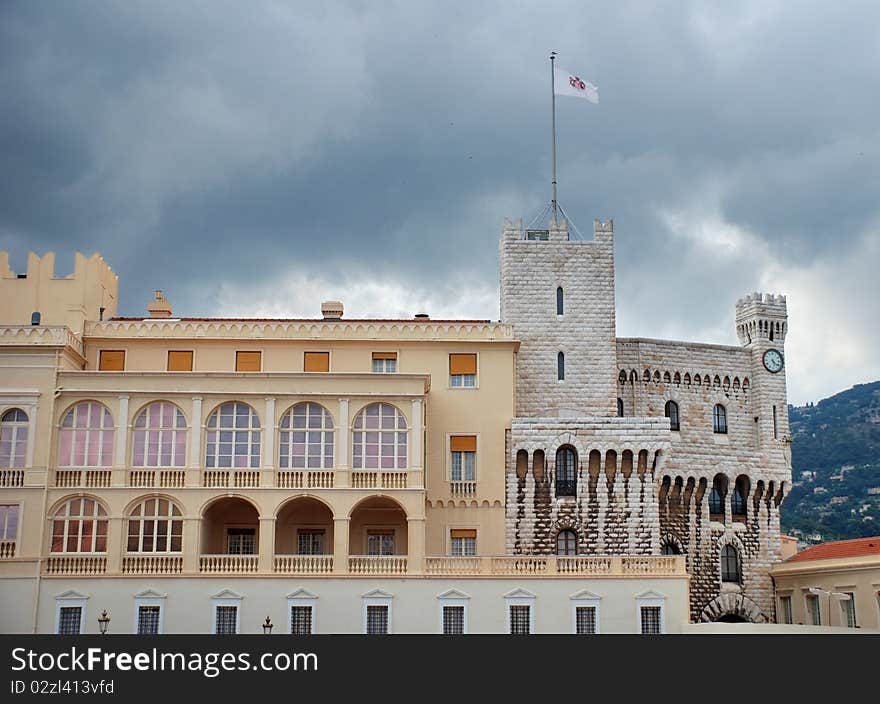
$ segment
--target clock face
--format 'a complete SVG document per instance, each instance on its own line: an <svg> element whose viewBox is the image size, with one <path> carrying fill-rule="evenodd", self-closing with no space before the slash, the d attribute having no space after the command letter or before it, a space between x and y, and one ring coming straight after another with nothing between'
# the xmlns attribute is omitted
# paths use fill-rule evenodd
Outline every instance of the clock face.
<svg viewBox="0 0 880 704"><path fill-rule="evenodd" d="M763 362L766 369L772 373L776 373L782 370L784 363L782 354L777 349L768 349L763 356Z"/></svg>

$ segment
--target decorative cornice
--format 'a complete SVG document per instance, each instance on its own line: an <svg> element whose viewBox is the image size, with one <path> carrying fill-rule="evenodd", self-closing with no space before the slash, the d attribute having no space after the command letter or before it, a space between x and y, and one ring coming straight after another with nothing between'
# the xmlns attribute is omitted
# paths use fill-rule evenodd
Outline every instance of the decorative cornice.
<svg viewBox="0 0 880 704"><path fill-rule="evenodd" d="M81 356L83 352L81 339L65 326L45 326L41 325L25 326L1 325L0 330L0 345L9 346L47 346L68 347Z"/></svg>

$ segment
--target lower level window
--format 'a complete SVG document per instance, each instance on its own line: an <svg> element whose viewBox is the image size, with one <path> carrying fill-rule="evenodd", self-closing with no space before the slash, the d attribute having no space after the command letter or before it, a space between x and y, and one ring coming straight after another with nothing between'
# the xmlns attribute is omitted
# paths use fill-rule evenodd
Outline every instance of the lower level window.
<svg viewBox="0 0 880 704"><path fill-rule="evenodd" d="M466 387L475 387L476 374L454 374L450 376L450 385L455 388Z"/></svg>
<svg viewBox="0 0 880 704"><path fill-rule="evenodd" d="M596 608L592 606L576 607L576 634L596 634Z"/></svg>
<svg viewBox="0 0 880 704"><path fill-rule="evenodd" d="M138 612L137 633L145 635L155 635L159 634L159 629L161 606L138 606Z"/></svg>
<svg viewBox="0 0 880 704"><path fill-rule="evenodd" d="M233 635L237 633L238 606L216 606L216 622L215 633L220 634Z"/></svg>
<svg viewBox="0 0 880 704"><path fill-rule="evenodd" d="M384 605L367 605L366 622L366 633L374 635L388 633L388 606Z"/></svg>
<svg viewBox="0 0 880 704"><path fill-rule="evenodd" d="M255 554L256 532L255 528L230 528L228 531L228 554L245 554L250 555Z"/></svg>
<svg viewBox="0 0 880 704"><path fill-rule="evenodd" d="M386 556L395 554L394 541L394 530L383 530L381 531L368 531L367 540L367 554L371 556Z"/></svg>
<svg viewBox="0 0 880 704"><path fill-rule="evenodd" d="M531 634L531 612L531 607L528 605L509 605L510 630L510 634Z"/></svg>
<svg viewBox="0 0 880 704"><path fill-rule="evenodd" d="M298 530L298 554L303 555L324 555L324 530Z"/></svg>
<svg viewBox="0 0 880 704"><path fill-rule="evenodd" d="M312 632L312 606L292 606L290 609L290 633L293 635L310 635Z"/></svg>
<svg viewBox="0 0 880 704"><path fill-rule="evenodd" d="M841 605L847 627L852 628L856 628L856 619L854 597L854 593L847 593L850 599L841 601Z"/></svg>
<svg viewBox="0 0 880 704"><path fill-rule="evenodd" d="M476 555L476 529L452 529L450 537L450 551L452 556L472 556Z"/></svg>
<svg viewBox="0 0 880 704"><path fill-rule="evenodd" d="M640 610L641 630L641 634L661 634L661 606L642 606Z"/></svg>
<svg viewBox="0 0 880 704"><path fill-rule="evenodd" d="M811 625L821 625L821 618L819 601L817 597L813 596L808 596L807 599L808 612L811 620Z"/></svg>
<svg viewBox="0 0 880 704"><path fill-rule="evenodd" d="M781 622L785 624L790 624L793 622L792 615L792 604L790 596L782 596L780 599L780 614Z"/></svg>
<svg viewBox="0 0 880 704"><path fill-rule="evenodd" d="M81 631L82 607L78 606L74 607L60 607L58 630L58 634L63 635L78 635Z"/></svg>
<svg viewBox="0 0 880 704"><path fill-rule="evenodd" d="M465 607L458 605L451 605L449 606L443 606L443 634L450 635L455 635L464 634L464 613Z"/></svg>

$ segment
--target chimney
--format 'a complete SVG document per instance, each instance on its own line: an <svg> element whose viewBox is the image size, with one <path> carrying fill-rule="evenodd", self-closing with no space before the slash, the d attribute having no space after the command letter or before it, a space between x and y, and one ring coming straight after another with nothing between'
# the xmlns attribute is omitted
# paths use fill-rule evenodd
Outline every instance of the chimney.
<svg viewBox="0 0 880 704"><path fill-rule="evenodd" d="M342 318L344 310L342 302L338 301L324 301L321 306L322 315L324 320L338 320Z"/></svg>
<svg viewBox="0 0 880 704"><path fill-rule="evenodd" d="M154 300L147 303L147 310L150 318L157 319L167 319L172 317L172 308L170 303L165 297L162 290L156 290Z"/></svg>

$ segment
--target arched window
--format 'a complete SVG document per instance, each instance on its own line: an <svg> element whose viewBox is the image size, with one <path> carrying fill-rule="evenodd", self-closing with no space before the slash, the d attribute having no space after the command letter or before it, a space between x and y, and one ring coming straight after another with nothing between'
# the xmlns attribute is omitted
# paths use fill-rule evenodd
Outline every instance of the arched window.
<svg viewBox="0 0 880 704"><path fill-rule="evenodd" d="M407 424L404 416L394 405L386 403L373 403L364 408L355 418L353 426L353 469L407 469Z"/></svg>
<svg viewBox="0 0 880 704"><path fill-rule="evenodd" d="M205 468L258 468L260 464L261 426L256 412L247 404L240 402L227 402L215 409L208 419L207 426L205 464Z"/></svg>
<svg viewBox="0 0 880 704"><path fill-rule="evenodd" d="M53 527L51 553L106 553L107 530L108 526L107 513L103 506L94 499L82 497L70 499L57 510L53 518Z"/></svg>
<svg viewBox="0 0 880 704"><path fill-rule="evenodd" d="M73 406L63 418L59 435L58 463L59 467L112 467L112 459L115 430L111 414L102 404L91 401L84 401Z"/></svg>
<svg viewBox="0 0 880 704"><path fill-rule="evenodd" d="M575 532L571 530L563 530L558 533L556 544L556 554L560 556L572 556L577 554L577 538Z"/></svg>
<svg viewBox="0 0 880 704"><path fill-rule="evenodd" d="M556 291L556 311L557 315L563 315L564 311L564 295L562 287L558 287Z"/></svg>
<svg viewBox="0 0 880 704"><path fill-rule="evenodd" d="M181 410L175 404L165 401L158 401L148 405L139 413L134 422L132 467L185 467L186 437L186 420Z"/></svg>
<svg viewBox="0 0 880 704"><path fill-rule="evenodd" d="M709 497L709 511L712 516L719 516L723 517L725 513L724 501L725 502L726 487L724 479L720 476L716 476L713 480L712 488Z"/></svg>
<svg viewBox="0 0 880 704"><path fill-rule="evenodd" d="M722 582L741 583L741 573L739 555L735 546L728 544L721 549L721 574Z"/></svg>
<svg viewBox="0 0 880 704"><path fill-rule="evenodd" d="M620 417L624 417L624 406L623 399L618 397L617 400L617 416Z"/></svg>
<svg viewBox="0 0 880 704"><path fill-rule="evenodd" d="M748 491L746 477L740 475L736 480L731 498L731 512L733 517L745 517L747 512L746 498Z"/></svg>
<svg viewBox="0 0 880 704"><path fill-rule="evenodd" d="M128 519L128 528L127 551L148 553L171 552L182 552L182 542L183 523L181 511L173 502L164 498L149 498L140 502L131 512Z"/></svg>
<svg viewBox="0 0 880 704"><path fill-rule="evenodd" d="M678 546L674 541L668 540L663 542L661 552L664 555L677 555L681 554Z"/></svg>
<svg viewBox="0 0 880 704"><path fill-rule="evenodd" d="M5 412L0 419L0 468L19 468L25 466L25 462L28 431L28 415L20 409L12 409Z"/></svg>
<svg viewBox="0 0 880 704"><path fill-rule="evenodd" d="M556 454L556 496L576 496L576 482L577 454L573 447L567 445L559 448Z"/></svg>
<svg viewBox="0 0 880 704"><path fill-rule="evenodd" d="M279 468L285 469L292 468L329 469L334 467L334 424L330 414L322 405L312 402L296 404L281 417L279 439Z"/></svg>
<svg viewBox="0 0 880 704"><path fill-rule="evenodd" d="M674 401L670 400L665 403L665 416L670 419L670 429L673 431L680 431L679 410L679 405Z"/></svg>
<svg viewBox="0 0 880 704"><path fill-rule="evenodd" d="M560 351L557 356L557 376L558 380L564 380L565 376L565 359L564 352Z"/></svg>
<svg viewBox="0 0 880 704"><path fill-rule="evenodd" d="M721 404L715 404L713 411L713 427L714 433L721 434L726 434L728 430L726 408Z"/></svg>

